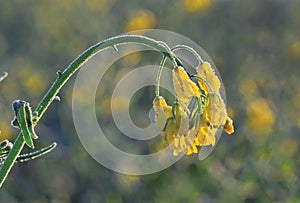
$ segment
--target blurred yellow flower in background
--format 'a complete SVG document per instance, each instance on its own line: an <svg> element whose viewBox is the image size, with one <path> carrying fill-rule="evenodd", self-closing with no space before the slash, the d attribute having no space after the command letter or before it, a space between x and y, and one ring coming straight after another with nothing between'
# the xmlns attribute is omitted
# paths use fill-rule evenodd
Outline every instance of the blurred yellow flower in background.
<svg viewBox="0 0 300 203"><path fill-rule="evenodd" d="M252 133L256 135L263 135L268 136L272 131L272 129L274 125L275 120L273 112L271 109L269 103L264 99L260 98L255 100L248 104L247 109L247 126Z"/></svg>
<svg viewBox="0 0 300 203"><path fill-rule="evenodd" d="M41 94L41 90L44 90L46 86L44 79L43 81L43 76L37 73L32 73L24 82L24 88L27 93L32 96L39 96L37 95Z"/></svg>
<svg viewBox="0 0 300 203"><path fill-rule="evenodd" d="M155 15L151 12L147 10L140 10L134 14L135 15L131 17L125 25L124 31L127 32L142 29L150 29L155 27L156 21Z"/></svg>
<svg viewBox="0 0 300 203"><path fill-rule="evenodd" d="M207 9L211 6L211 0L185 0L183 1L184 7L188 12L192 12L203 11Z"/></svg>

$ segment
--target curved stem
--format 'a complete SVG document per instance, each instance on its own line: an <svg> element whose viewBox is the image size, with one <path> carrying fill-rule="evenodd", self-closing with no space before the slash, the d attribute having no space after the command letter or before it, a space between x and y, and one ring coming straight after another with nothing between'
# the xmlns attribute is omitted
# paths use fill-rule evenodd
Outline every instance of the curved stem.
<svg viewBox="0 0 300 203"><path fill-rule="evenodd" d="M199 80L203 81L208 87L210 92L208 93L214 93L214 91L209 82L205 79L197 75L192 75L191 77L197 78Z"/></svg>
<svg viewBox="0 0 300 203"><path fill-rule="evenodd" d="M173 47L172 46L171 51L174 51L182 49L186 50L193 54L196 58L198 60L199 64L202 64L203 63L203 59L201 57L193 48L186 45L177 45Z"/></svg>
<svg viewBox="0 0 300 203"><path fill-rule="evenodd" d="M164 56L159 66L159 69L157 73L156 80L156 89L155 91L156 97L159 97L160 83L160 81L162 70L166 61L167 57L165 56Z"/></svg>
<svg viewBox="0 0 300 203"><path fill-rule="evenodd" d="M172 62L175 68L177 65L176 58L167 44L161 41L157 41L153 39L146 37L138 35L121 35L100 42L92 46L85 51L80 55L61 73L59 71L58 78L54 82L37 107L34 114L37 116L37 122L45 112L63 86L76 71L90 58L102 50L112 46L115 50L116 45L127 43L136 43L143 44L147 46L151 47L163 53L165 57L168 57ZM1 169L0 174L0 187L2 186L8 174L21 151L25 143L21 132L17 138Z"/></svg>
<svg viewBox="0 0 300 203"><path fill-rule="evenodd" d="M40 103L36 109L37 115L39 117L41 117L45 111L54 99L57 94L61 88L74 73L91 57L96 54L100 51L109 47L114 47L121 44L128 43L138 43L143 44L156 49L161 52L170 59L175 67L177 67L176 58L173 54L168 46L164 42L155 40L147 37L136 35L121 35L116 37L110 38L96 44L85 51L79 56L66 68L64 72L59 75L59 76Z"/></svg>

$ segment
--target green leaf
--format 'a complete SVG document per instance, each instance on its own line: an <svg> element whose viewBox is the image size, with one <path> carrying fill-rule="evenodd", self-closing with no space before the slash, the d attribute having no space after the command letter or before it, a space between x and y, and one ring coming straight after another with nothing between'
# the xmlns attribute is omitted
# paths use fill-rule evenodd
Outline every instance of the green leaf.
<svg viewBox="0 0 300 203"><path fill-rule="evenodd" d="M34 130L33 121L32 123L33 117L31 107L30 107L28 102L26 102L25 105L25 111L27 124L30 136L34 139L36 139L39 137L36 134Z"/></svg>
<svg viewBox="0 0 300 203"><path fill-rule="evenodd" d="M53 142L52 144L46 147L41 149L34 152L29 153L20 155L16 160L18 162L25 162L31 160L32 160L39 157L44 155L50 152L57 146L56 142Z"/></svg>
<svg viewBox="0 0 300 203"><path fill-rule="evenodd" d="M28 127L26 118L25 105L22 105L18 110L17 117L19 124L20 128L22 132L23 137L26 144L28 146L31 148L34 148L34 146L31 135L30 131Z"/></svg>

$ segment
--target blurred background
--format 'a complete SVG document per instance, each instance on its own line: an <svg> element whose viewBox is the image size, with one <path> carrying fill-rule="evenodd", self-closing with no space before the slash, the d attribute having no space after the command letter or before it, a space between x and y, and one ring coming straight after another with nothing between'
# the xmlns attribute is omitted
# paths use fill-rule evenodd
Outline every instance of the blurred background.
<svg viewBox="0 0 300 203"><path fill-rule="evenodd" d="M199 162L196 155L183 158L173 166L159 173L143 176L128 176L115 173L105 168L92 159L81 145L74 128L71 112L73 77L60 93L61 102L54 102L48 110L36 129L40 137L36 142L37 149L58 141L58 147L48 155L30 162L15 165L0 192L0 202L159 202L300 202L300 185L298 175L300 171L299 144L300 122L300 2L295 0L284 1L274 0L259 1L215 0L170 0L164 1L118 0L60 0L31 1L7 0L0 3L0 72L7 71L10 76L0 84L0 118L1 140L6 139L14 141L19 131L10 127L10 120L14 117L10 102L19 98L29 101L34 108L55 79L57 70L62 70L85 49L99 41L129 31L148 28L169 30L183 35L198 43L212 59L221 75L226 91L228 109L235 122L235 132L232 136L223 135L212 154L205 160ZM152 61L148 58L137 54L133 54L120 61L119 65L109 71L104 82L106 88L99 90L99 112L104 118L109 112L109 95L112 78L119 78L126 73L126 68ZM150 109L154 92L141 91L137 96L137 103L145 103L145 110Z"/></svg>

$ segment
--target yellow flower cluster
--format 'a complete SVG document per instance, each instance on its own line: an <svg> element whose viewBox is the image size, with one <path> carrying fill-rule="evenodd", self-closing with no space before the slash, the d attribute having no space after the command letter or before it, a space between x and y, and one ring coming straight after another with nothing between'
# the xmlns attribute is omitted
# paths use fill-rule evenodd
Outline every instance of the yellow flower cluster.
<svg viewBox="0 0 300 203"><path fill-rule="evenodd" d="M176 156L180 153L192 154L198 152L198 147L211 145L214 146L216 141L215 136L218 129L222 126L226 133L231 134L234 132L233 122L231 118L228 117L225 105L219 93L221 85L220 81L208 62L203 62L198 68L197 75L190 77L184 69L183 67L178 67L172 70L173 86L177 99L172 107L168 105L162 96L156 97L153 102L157 129L164 132L164 137L168 145L173 151L173 155ZM196 101L190 111L188 107L193 97ZM196 78L195 82L190 78Z"/></svg>

